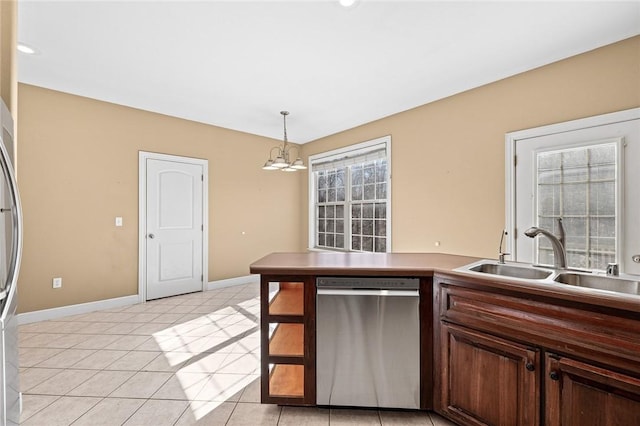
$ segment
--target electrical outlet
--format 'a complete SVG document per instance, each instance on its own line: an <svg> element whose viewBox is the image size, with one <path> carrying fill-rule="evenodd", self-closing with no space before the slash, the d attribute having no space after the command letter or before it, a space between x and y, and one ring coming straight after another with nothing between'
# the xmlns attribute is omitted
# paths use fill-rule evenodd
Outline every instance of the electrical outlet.
<svg viewBox="0 0 640 426"><path fill-rule="evenodd" d="M53 278L53 287L54 289L61 288L62 286L62 278L58 278Z"/></svg>

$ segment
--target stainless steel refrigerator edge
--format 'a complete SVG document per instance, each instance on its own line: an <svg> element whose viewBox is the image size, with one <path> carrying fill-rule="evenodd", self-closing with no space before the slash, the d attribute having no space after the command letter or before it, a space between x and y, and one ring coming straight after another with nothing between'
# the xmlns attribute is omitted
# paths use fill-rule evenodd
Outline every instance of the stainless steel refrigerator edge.
<svg viewBox="0 0 640 426"><path fill-rule="evenodd" d="M316 334L317 341L316 388L316 401L318 405L420 409L420 334L419 311L419 278L322 277L317 279L317 311Z"/></svg>
<svg viewBox="0 0 640 426"><path fill-rule="evenodd" d="M2 130L0 144L0 166L2 170L2 181L0 185L0 334L0 425L18 425L21 409L21 397L19 390L18 335L16 311L17 305L17 279L20 265L22 246L22 221L21 208L13 166L14 128L13 118L4 102L0 102L0 121L2 125Z"/></svg>

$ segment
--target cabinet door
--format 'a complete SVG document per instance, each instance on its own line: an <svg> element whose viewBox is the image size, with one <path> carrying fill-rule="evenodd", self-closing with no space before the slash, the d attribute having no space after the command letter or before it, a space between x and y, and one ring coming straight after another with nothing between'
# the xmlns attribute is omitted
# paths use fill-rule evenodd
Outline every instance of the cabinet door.
<svg viewBox="0 0 640 426"><path fill-rule="evenodd" d="M442 358L442 370L441 409L459 424L468 425L532 426L538 424L539 402L539 351L489 335L442 322L441 330Z"/></svg>
<svg viewBox="0 0 640 426"><path fill-rule="evenodd" d="M546 425L553 426L607 426L640 425L640 379L625 375L603 368L598 367L571 359L548 354L546 358L546 372L547 376L545 380L546 398Z"/></svg>

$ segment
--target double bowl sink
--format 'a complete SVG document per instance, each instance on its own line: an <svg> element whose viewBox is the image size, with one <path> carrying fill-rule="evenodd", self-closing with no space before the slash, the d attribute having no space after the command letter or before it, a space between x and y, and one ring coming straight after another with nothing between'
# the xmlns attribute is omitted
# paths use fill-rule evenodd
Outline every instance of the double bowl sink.
<svg viewBox="0 0 640 426"><path fill-rule="evenodd" d="M506 263L502 264L495 261L483 260L455 269L460 272L480 273L489 276L497 276L522 280L528 280L572 286L640 296L640 277L636 278L599 275L594 273L574 271L569 269L565 270L556 270L524 264L512 263Z"/></svg>

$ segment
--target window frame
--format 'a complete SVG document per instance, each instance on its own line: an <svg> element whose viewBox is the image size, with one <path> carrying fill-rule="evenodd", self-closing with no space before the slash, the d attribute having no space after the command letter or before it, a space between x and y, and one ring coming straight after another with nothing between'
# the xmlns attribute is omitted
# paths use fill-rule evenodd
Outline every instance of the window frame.
<svg viewBox="0 0 640 426"><path fill-rule="evenodd" d="M392 182L391 159L391 136L387 135L382 137L309 156L308 162L309 166L308 179L308 250L312 251L331 252L351 252L351 221L346 218L350 219L351 199L351 185L346 185L345 204L345 246L350 247L343 249L331 249L323 247L318 247L316 243L317 232L316 203L316 187L314 165L323 162L329 161L333 158L337 159L348 154L355 156L374 151L379 145L384 145L387 172L386 205L386 253L392 252L391 237L391 224L392 220L391 203L392 196L391 192ZM378 200L370 200L375 204Z"/></svg>
<svg viewBox="0 0 640 426"><path fill-rule="evenodd" d="M574 131L640 119L640 107L626 110L554 124L507 133L505 137L505 229L509 231L505 239L504 251L511 254L507 259L520 261L516 252L516 233L522 230L513 230L516 223L516 165L518 161L516 157L516 144L522 140ZM616 246L616 257L619 259L626 254L623 249L625 236L620 228L624 219L624 212L620 211L617 223L618 228L616 232L619 237ZM619 174L618 199L624 200L625 182ZM618 156L622 155L623 149L618 149ZM621 173L623 163L619 157L621 167L619 169ZM618 205L622 206L624 202L620 201ZM567 148L572 145L568 144Z"/></svg>

